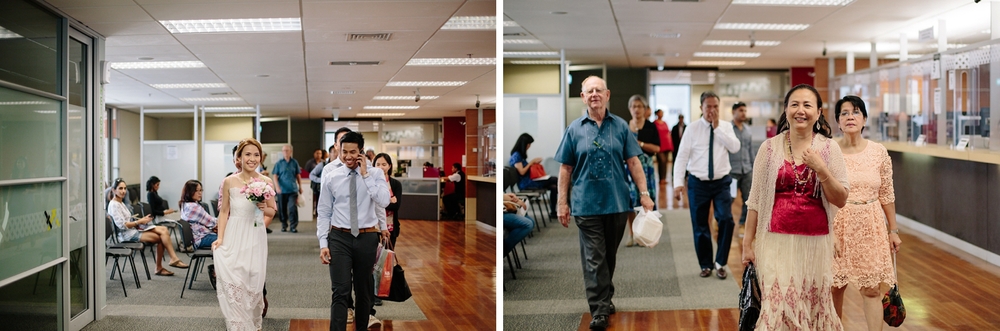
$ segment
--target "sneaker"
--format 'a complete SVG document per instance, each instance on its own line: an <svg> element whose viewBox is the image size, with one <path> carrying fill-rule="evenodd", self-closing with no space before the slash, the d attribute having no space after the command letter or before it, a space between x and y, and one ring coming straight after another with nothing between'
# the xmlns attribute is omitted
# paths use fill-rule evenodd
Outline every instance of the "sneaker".
<svg viewBox="0 0 1000 331"><path fill-rule="evenodd" d="M349 307L347 317L347 323L354 323L355 319L355 314L354 309L350 309Z"/></svg>
<svg viewBox="0 0 1000 331"><path fill-rule="evenodd" d="M377 318L373 315L370 315L369 317L368 328L377 327L381 327L382 322Z"/></svg>

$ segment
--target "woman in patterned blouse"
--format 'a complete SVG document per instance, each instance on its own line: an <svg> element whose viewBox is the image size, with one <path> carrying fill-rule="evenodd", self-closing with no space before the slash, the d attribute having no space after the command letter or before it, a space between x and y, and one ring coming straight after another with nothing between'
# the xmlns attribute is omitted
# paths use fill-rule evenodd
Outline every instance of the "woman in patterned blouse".
<svg viewBox="0 0 1000 331"><path fill-rule="evenodd" d="M210 249L212 244L217 238L217 233L215 233L217 225L217 218L206 211L200 203L203 191L201 183L196 180L188 180L185 184L182 190L182 198L179 203L182 214L181 218L189 222L193 233L195 247L201 249Z"/></svg>

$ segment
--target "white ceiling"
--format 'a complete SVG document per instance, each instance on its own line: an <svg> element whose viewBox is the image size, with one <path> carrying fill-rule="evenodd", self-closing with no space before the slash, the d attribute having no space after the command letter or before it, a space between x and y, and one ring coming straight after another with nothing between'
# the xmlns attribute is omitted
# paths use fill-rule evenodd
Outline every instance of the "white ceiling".
<svg viewBox="0 0 1000 331"><path fill-rule="evenodd" d="M496 66L428 67L404 66L412 58L496 57L496 30L462 31L439 29L451 16L496 16L496 3L492 0L408 0L355 1L265 0L46 0L51 4L107 38L106 60L110 62L136 62L141 57L152 57L156 61L196 60L205 63L206 69L111 70L110 84L105 86L105 101L109 105L127 109L150 108L189 108L195 105L218 106L260 106L263 115L299 118L331 118L333 112L327 108L339 108L339 118L350 118L361 112L406 112L404 119L464 116L464 109L475 108L477 93L484 107L494 107L496 102ZM302 32L171 34L157 21L190 19L285 18L301 18ZM439 95L437 100L375 101L374 96L414 95L415 87L386 87L388 81L468 81L467 85L456 87L420 87L420 95ZM155 89L149 85L163 83L226 83L229 88L193 89ZM389 41L346 41L348 33L393 33ZM213 102L184 102L181 98L209 97L228 91L243 101ZM330 66L330 61L382 61L379 66ZM416 110L363 110L364 106L421 106ZM340 90L355 90L354 95L330 94Z"/></svg>
<svg viewBox="0 0 1000 331"><path fill-rule="evenodd" d="M868 58L871 42L875 40L880 58L899 52L900 33L907 34L909 54L925 54L936 51L936 43L918 43L918 30L936 26L939 19L946 19L945 29L949 44L970 44L990 39L990 34L982 32L990 29L990 6L1000 6L1000 2L987 0L977 4L970 0L856 0L846 6L828 7L801 7L736 5L730 0L702 0L695 2L620 0L510 0L504 2L503 20L516 22L519 27L504 27L505 39L537 38L543 44L504 44L503 51L555 51L565 49L567 60L577 64L600 63L621 67L657 67L656 54L664 54L665 67L686 67L688 61L746 61L746 65L733 68L784 69L794 66L813 66L816 58L820 58L825 40L829 56L844 58L849 50L855 52L856 58ZM779 46L749 48L745 46L702 46L703 40L749 40L750 31L713 29L717 23L779 23L812 24L804 31L755 31L755 40L780 40ZM725 58L693 57L693 52L760 52L758 58ZM652 38L652 33L681 33L677 39ZM511 37L512 33L524 33L525 37Z"/></svg>

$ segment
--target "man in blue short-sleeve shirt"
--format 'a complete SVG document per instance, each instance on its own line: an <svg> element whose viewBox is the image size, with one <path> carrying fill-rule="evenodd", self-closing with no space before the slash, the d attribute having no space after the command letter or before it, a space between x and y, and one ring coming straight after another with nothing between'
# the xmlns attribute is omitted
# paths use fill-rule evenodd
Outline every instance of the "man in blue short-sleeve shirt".
<svg viewBox="0 0 1000 331"><path fill-rule="evenodd" d="M634 182L646 183L638 156L642 151L636 139L632 137L627 121L610 113L606 107L610 94L603 79L592 75L583 81L581 96L587 105L587 114L571 123L565 133L554 158L560 163L557 215L563 226L567 228L572 215L579 230L581 257L587 298L592 318L590 330L604 330L608 325L608 315L615 313L615 307L611 301L614 293L613 280L617 250L623 236L630 204L629 189L626 179L626 163ZM641 203L645 210L650 211L655 206L647 191L640 191Z"/></svg>
<svg viewBox="0 0 1000 331"><path fill-rule="evenodd" d="M297 234L298 215L297 208L297 198L302 192L299 182L300 167L296 160L292 158L292 145L286 145L282 147L283 158L278 160L273 167L271 175L273 182L277 184L275 188L279 210L278 214L282 225L282 232L288 230Z"/></svg>

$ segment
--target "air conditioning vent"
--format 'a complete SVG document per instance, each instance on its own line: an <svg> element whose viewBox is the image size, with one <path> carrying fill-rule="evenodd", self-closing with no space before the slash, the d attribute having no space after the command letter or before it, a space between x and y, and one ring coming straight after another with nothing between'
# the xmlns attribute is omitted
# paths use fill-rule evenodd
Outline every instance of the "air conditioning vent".
<svg viewBox="0 0 1000 331"><path fill-rule="evenodd" d="M506 37L520 37L527 36L527 34L523 32L517 32L513 33L504 33L503 36Z"/></svg>
<svg viewBox="0 0 1000 331"><path fill-rule="evenodd" d="M671 0L671 2L701 2L701 0Z"/></svg>
<svg viewBox="0 0 1000 331"><path fill-rule="evenodd" d="M638 0L641 2L664 2L664 0Z"/></svg>
<svg viewBox="0 0 1000 331"><path fill-rule="evenodd" d="M347 35L347 41L389 41L392 33L351 33Z"/></svg>
<svg viewBox="0 0 1000 331"><path fill-rule="evenodd" d="M232 95L235 93L231 92L213 92L215 93L210 93L210 95L215 96L221 96Z"/></svg>
<svg viewBox="0 0 1000 331"><path fill-rule="evenodd" d="M331 64L329 65L341 66L359 66L364 65L373 66L380 65L381 61L333 61L329 63Z"/></svg>

